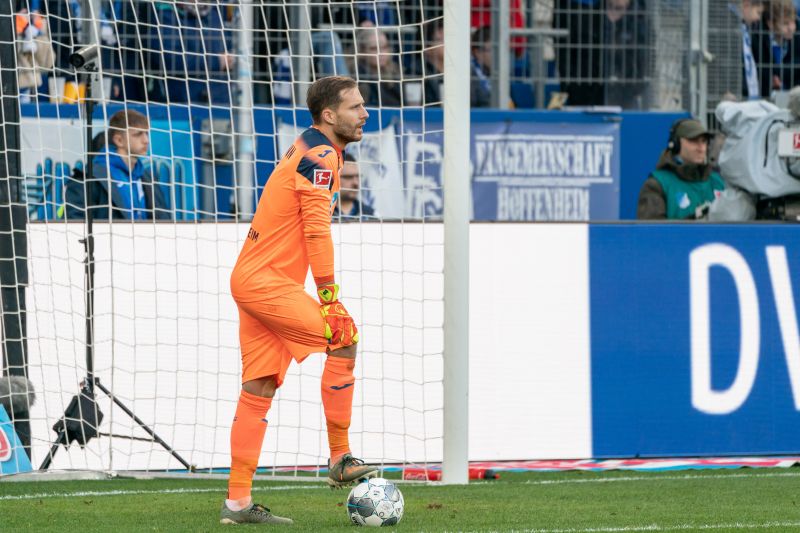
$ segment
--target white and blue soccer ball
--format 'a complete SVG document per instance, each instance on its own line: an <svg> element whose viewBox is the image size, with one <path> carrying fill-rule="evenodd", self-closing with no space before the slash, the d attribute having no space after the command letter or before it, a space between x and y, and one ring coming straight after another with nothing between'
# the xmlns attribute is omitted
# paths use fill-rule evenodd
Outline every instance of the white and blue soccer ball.
<svg viewBox="0 0 800 533"><path fill-rule="evenodd" d="M383 478L372 478L361 482L352 489L347 500L347 511L351 521L356 525L377 527L384 526L392 526L398 524L403 516L404 508L404 500L402 494L395 484Z"/></svg>

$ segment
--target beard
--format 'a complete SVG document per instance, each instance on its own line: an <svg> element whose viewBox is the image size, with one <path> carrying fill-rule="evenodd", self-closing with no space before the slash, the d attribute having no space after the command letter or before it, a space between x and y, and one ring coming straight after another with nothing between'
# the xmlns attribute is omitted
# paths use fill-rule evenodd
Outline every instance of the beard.
<svg viewBox="0 0 800 533"><path fill-rule="evenodd" d="M347 143L360 141L363 135L362 131L360 131L358 126L352 127L337 126L337 127L334 131L338 137Z"/></svg>

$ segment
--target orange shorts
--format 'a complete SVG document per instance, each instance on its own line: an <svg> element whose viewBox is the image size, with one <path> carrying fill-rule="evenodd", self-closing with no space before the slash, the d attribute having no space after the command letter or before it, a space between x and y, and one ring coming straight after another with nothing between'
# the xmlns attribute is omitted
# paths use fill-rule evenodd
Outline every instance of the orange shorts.
<svg viewBox="0 0 800 533"><path fill-rule="evenodd" d="M342 344L330 345L324 335L325 323L320 312L320 304L299 286L295 291L277 297L251 302L237 302L240 320L240 343L242 355L242 382L273 375L277 376L278 387L282 384L292 358L300 364L310 353L325 353L342 347Z"/></svg>

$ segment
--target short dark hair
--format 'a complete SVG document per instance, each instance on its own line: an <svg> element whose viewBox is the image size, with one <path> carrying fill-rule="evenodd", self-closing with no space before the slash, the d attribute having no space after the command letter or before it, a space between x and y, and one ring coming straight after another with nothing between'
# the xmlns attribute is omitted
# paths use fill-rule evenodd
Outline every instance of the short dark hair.
<svg viewBox="0 0 800 533"><path fill-rule="evenodd" d="M796 18L797 12L794 2L791 0L770 0L767 5L766 9L763 16L765 22L773 23L779 20Z"/></svg>
<svg viewBox="0 0 800 533"><path fill-rule="evenodd" d="M357 163L357 160L354 155L353 155L349 152L344 152L344 162L348 162Z"/></svg>
<svg viewBox="0 0 800 533"><path fill-rule="evenodd" d="M486 43L490 43L492 39L492 30L490 26L481 26L473 31L471 37L471 47L478 47Z"/></svg>
<svg viewBox="0 0 800 533"><path fill-rule="evenodd" d="M316 124L320 122L321 114L325 108L329 108L336 109L342 100L341 96L341 92L348 89L357 88L357 82L351 78L343 76L329 76L317 80L311 86L308 91L306 99L307 105L312 117L312 121Z"/></svg>
<svg viewBox="0 0 800 533"><path fill-rule="evenodd" d="M149 129L149 123L147 117L140 112L130 109L125 109L117 112L110 118L107 136L107 140L113 143L113 138L115 134L125 134L129 128L135 128L145 130Z"/></svg>

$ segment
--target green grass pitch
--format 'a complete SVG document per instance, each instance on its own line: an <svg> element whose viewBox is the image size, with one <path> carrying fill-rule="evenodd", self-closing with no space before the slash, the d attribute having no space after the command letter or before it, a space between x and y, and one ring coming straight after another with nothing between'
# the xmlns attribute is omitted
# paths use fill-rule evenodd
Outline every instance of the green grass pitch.
<svg viewBox="0 0 800 533"><path fill-rule="evenodd" d="M466 486L400 484L407 505L403 520L395 529L401 531L520 531L562 533L600 533L650 531L800 531L800 472L793 469L759 469L751 470L715 470L654 473L631 472L501 473L501 480L473 482ZM226 492L224 480L173 479L139 480L120 478L103 481L0 482L0 531L64 531L121 533L126 531L201 532L261 528L257 526L225 526L218 524L219 508ZM346 491L332 491L317 480L255 481L254 498L279 514L296 520L290 531L355 531L346 515Z"/></svg>

